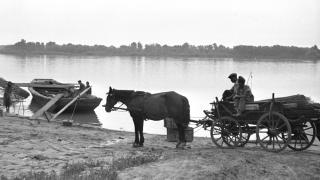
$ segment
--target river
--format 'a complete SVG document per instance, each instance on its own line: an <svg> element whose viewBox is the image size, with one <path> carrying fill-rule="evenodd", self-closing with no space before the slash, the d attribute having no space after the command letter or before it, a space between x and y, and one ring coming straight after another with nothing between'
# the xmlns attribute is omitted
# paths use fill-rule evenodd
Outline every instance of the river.
<svg viewBox="0 0 320 180"><path fill-rule="evenodd" d="M106 113L101 105L105 103L106 93L110 86L117 89L140 90L154 93L166 91L175 91L185 96L189 99L192 119L201 119L204 115L202 111L211 108L209 103L213 101L216 96L220 97L222 93L225 89L229 89L232 85L227 76L231 73L235 72L241 75L246 79L252 74L252 78L248 81L256 100L270 98L273 92L276 97L287 96L297 94L303 94L315 101L320 103L320 61L304 60L251 59L225 59L203 58L172 58L138 57L87 57L43 56L23 57L7 55L0 55L0 65L1 69L0 76L8 80L15 82L29 82L35 78L51 78L61 82L76 83L80 79L84 82L89 81L93 88L92 93L104 99L98 108L96 108L94 113L84 114L78 114L72 117L68 114L63 115L64 119L69 117L77 121L86 122L89 118L93 121L100 121L104 128L119 130L134 131L133 123L130 116L127 112L116 112ZM166 130L163 126L163 121L146 121L144 131L148 133L165 134ZM24 115L32 115L29 105L31 101L31 96L24 102L25 110ZM209 136L209 132L205 135L202 131L196 131L194 135Z"/></svg>

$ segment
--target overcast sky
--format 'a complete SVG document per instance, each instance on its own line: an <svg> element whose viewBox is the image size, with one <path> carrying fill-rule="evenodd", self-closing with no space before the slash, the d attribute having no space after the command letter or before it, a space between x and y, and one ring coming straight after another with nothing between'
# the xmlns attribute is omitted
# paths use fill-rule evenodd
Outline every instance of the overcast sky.
<svg viewBox="0 0 320 180"><path fill-rule="evenodd" d="M0 0L0 44L12 44L23 38L29 41L38 41L43 42L54 41L59 44L66 43L82 44L127 45L133 41L145 44L156 43L172 45L186 42L197 45L205 45L214 43L221 44L231 47L238 44L251 45L282 45L307 46L320 45L320 0L315 0Z"/></svg>

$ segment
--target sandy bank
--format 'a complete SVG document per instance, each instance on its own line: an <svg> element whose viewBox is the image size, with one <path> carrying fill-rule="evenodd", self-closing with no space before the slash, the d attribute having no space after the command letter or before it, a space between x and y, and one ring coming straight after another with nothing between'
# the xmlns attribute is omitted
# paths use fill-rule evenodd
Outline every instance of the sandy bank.
<svg viewBox="0 0 320 180"><path fill-rule="evenodd" d="M217 179L291 179L320 179L320 153L319 146L313 146L309 150L301 152L295 152L289 149L277 154L266 152L254 144L252 144L245 148L231 149L220 149L214 146L209 138L195 138L191 145L192 149L182 150L175 149L175 143L165 142L166 136L159 135L145 134L145 147L139 148L132 148L131 143L134 138L134 133L87 127L67 127L63 126L59 123L48 123L44 121L39 124L35 121L25 119L10 117L0 117L0 174L11 178L17 176L22 173L35 172L63 172L66 168L68 164L83 162L95 162L101 166L102 162L109 165L118 162L117 159L121 159L125 164L116 171L118 179ZM139 163L132 163L132 157L139 158ZM125 160L129 156L131 160ZM315 144L319 144L318 139ZM85 171L88 169L83 169L80 171Z"/></svg>

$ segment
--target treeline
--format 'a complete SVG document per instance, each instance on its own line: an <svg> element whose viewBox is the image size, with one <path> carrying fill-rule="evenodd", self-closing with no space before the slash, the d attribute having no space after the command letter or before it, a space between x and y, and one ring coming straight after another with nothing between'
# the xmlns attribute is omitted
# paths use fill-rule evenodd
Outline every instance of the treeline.
<svg viewBox="0 0 320 180"><path fill-rule="evenodd" d="M134 42L127 46L123 45L119 47L99 45L90 46L86 45L67 44L59 45L54 42L49 42L45 43L39 42L27 42L23 39L13 45L4 46L0 49L0 53L9 54L32 55L44 54L51 55L49 54L58 55L82 55L105 56L150 56L173 57L206 57L229 58L270 58L293 59L320 59L320 51L316 45L310 48L290 46L281 46L277 45L271 46L249 46L241 45L231 48L214 43L210 45L203 45L197 46L186 43L181 45L167 46L169 45L151 44L143 45L139 42Z"/></svg>

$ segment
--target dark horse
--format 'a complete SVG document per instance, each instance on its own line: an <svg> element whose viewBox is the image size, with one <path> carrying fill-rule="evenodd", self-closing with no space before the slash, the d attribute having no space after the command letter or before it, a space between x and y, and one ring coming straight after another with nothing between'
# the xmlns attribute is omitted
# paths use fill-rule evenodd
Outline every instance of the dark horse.
<svg viewBox="0 0 320 180"><path fill-rule="evenodd" d="M110 87L107 98L105 108L106 112L111 112L112 109L117 109L113 106L118 102L122 102L127 108L133 120L135 128L135 140L132 147L139 147L143 146L144 141L143 130L143 126L144 120L148 119L157 121L163 119L167 117L173 118L177 126L179 135L179 141L176 147L184 147L186 144L185 134L184 130L188 125L190 118L190 110L189 103L187 98L173 91L154 94L147 93L142 91L124 90L117 90Z"/></svg>

